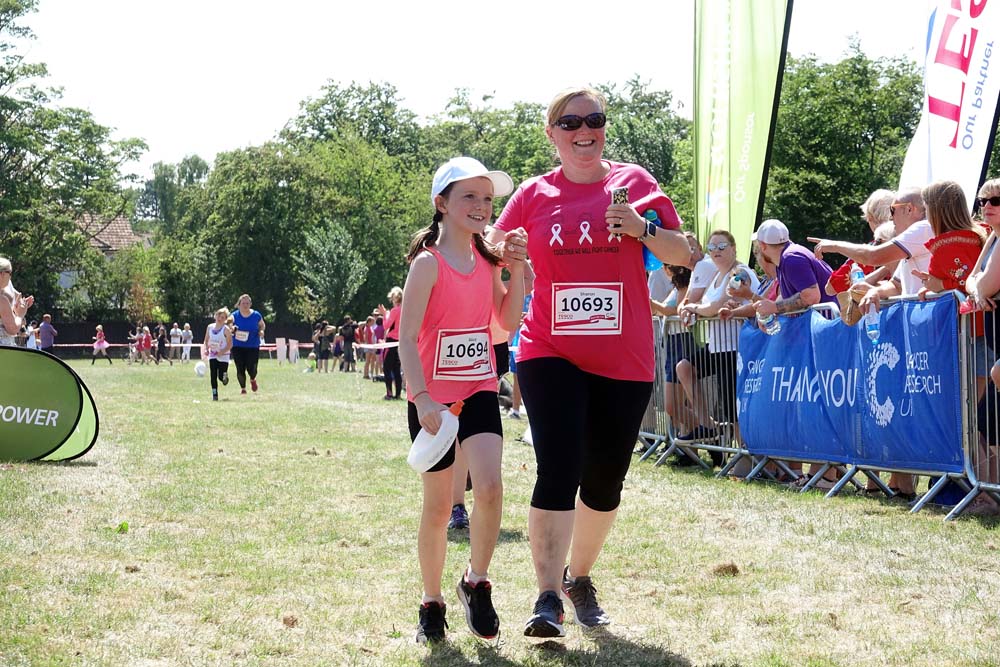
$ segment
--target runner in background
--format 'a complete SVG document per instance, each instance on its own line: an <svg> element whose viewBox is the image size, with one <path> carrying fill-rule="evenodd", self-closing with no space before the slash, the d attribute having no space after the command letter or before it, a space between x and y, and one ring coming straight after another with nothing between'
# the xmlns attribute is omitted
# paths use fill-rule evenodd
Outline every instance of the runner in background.
<svg viewBox="0 0 1000 667"><path fill-rule="evenodd" d="M259 357L259 350L266 325L261 314L251 308L252 302L249 294L242 294L237 301L238 310L232 314L235 331L233 338L232 358L237 370L237 379L241 388L241 395L245 395L247 375L249 375L252 391L257 393L258 385L256 381Z"/></svg>
<svg viewBox="0 0 1000 667"><path fill-rule="evenodd" d="M109 345L107 341L101 324L97 324L93 345L92 364L93 366L98 355L102 355L109 361L109 365L113 363L107 352Z"/></svg>
<svg viewBox="0 0 1000 667"><path fill-rule="evenodd" d="M527 229L531 261L536 275L533 298L521 332L516 359L522 394L530 419L538 470L527 523L539 595L524 631L530 637L564 636L561 592L572 601L577 619L588 628L611 622L598 603L590 574L614 521L639 428L652 391L655 367L653 335L643 254L644 245L665 262L687 265L692 255L671 200L661 192L655 178L639 166L604 161L606 100L598 90L578 87L558 94L549 106L545 134L556 149L561 167L523 183L508 201L489 240L502 243L515 228ZM648 210L655 211L663 227L642 219Z"/></svg>
<svg viewBox="0 0 1000 667"><path fill-rule="evenodd" d="M218 401L218 383L228 384L228 369L233 340L231 329L227 324L229 313L228 309L224 307L215 312L215 323L207 325L203 349L207 351L209 370L213 401Z"/></svg>
<svg viewBox="0 0 1000 667"><path fill-rule="evenodd" d="M386 348L383 360L383 371L386 388L385 400L397 400L401 398L402 384L402 377L400 359L397 346ZM403 299L403 289L397 286L391 289L387 296L390 301L391 307L388 311L381 303L377 309L384 319L385 343L399 343L399 324Z"/></svg>
<svg viewBox="0 0 1000 667"><path fill-rule="evenodd" d="M469 563L458 583L457 592L472 633L488 640L499 634L499 620L493 607L488 570L499 533L502 505L502 430L497 393L496 363L490 337L490 321L495 314L507 330L517 327L523 295L523 264L526 240L522 230L511 230L503 257L512 278L509 291L502 285L499 265L501 258L483 240L482 233L492 214L493 197L507 195L514 187L509 175L489 170L472 158L454 158L436 170L431 193L436 210L431 225L415 235L408 256L410 268L405 287L406 310L401 315L399 352L407 378L409 431L414 440L422 428L436 434L445 406L463 400L457 442L467 459L473 483L475 505L470 521L471 554ZM441 586L447 546L447 527L451 505L455 446L454 442L442 459L422 475L423 505L418 540L418 551L424 592L419 611L418 642L441 641L445 636L445 604Z"/></svg>

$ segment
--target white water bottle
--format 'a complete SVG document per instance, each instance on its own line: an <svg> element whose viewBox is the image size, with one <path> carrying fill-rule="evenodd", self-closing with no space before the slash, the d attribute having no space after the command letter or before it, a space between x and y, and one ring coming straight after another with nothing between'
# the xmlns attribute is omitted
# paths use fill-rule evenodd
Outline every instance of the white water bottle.
<svg viewBox="0 0 1000 667"><path fill-rule="evenodd" d="M851 264L850 276L852 285L864 282L865 278L864 272L858 264L855 262Z"/></svg>
<svg viewBox="0 0 1000 667"><path fill-rule="evenodd" d="M459 421L458 417L464 404L460 399L449 408L440 412L441 418L441 425L435 435L422 428L412 444L408 454L407 461L412 468L419 473L425 472L437 464L450 448L457 434L459 426Z"/></svg>
<svg viewBox="0 0 1000 667"><path fill-rule="evenodd" d="M763 328L766 334L773 336L781 331L781 325L779 319L774 313L767 316L763 316L758 312L756 317L758 322Z"/></svg>
<svg viewBox="0 0 1000 667"><path fill-rule="evenodd" d="M869 339L874 346L878 343L880 336L880 321L879 314L876 310L874 304L871 304L864 316L865 329Z"/></svg>

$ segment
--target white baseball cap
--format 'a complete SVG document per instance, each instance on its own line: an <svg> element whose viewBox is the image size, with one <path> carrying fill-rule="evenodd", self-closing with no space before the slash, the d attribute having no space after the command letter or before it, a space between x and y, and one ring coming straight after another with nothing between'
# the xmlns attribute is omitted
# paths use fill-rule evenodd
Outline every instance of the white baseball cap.
<svg viewBox="0 0 1000 667"><path fill-rule="evenodd" d="M437 170L434 176L431 192L431 201L434 205L434 198L438 195L453 182L479 177L487 177L492 181L495 198L508 195L513 191L514 187L513 181L509 175L502 171L490 171L478 160L468 157L456 157L443 164Z"/></svg>
<svg viewBox="0 0 1000 667"><path fill-rule="evenodd" d="M780 221L776 219L770 219L761 223L751 238L753 240L768 244L781 244L789 241L789 233L787 227Z"/></svg>

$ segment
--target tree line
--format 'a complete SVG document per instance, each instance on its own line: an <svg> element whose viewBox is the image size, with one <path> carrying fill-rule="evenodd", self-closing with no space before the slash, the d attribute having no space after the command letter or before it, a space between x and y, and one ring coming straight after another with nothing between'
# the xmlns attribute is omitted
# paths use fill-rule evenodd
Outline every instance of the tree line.
<svg viewBox="0 0 1000 667"><path fill-rule="evenodd" d="M45 65L25 63L15 43L31 35L17 20L34 10L37 0L0 0L0 252L14 261L18 289L35 294L40 310L59 312L65 319L181 320L199 318L247 291L267 316L286 321L365 314L405 277L405 250L412 233L430 222L429 181L436 166L453 155L471 155L519 181L555 167L554 152L544 136L544 106L530 102L498 108L488 96L474 100L466 90L457 90L442 112L422 123L390 83L326 83L266 144L217 154L213 165L193 154L174 164L156 163L147 180L125 171L147 148L139 138L117 139L85 110L59 107L58 93L31 83L45 76ZM857 208L874 188L894 187L919 115L922 85L917 65L904 59L871 59L853 42L841 62L823 63L812 57L788 57L777 120L764 215L784 219L796 240L811 235L860 240L867 229ZM685 220L693 220L693 126L670 91L655 90L636 76L625 82L598 85L608 98L607 158L643 164L659 181ZM106 219L125 214L152 242L103 257L74 224L85 212ZM62 289L56 282L60 270L75 270L77 284ZM993 152L993 174L1000 167L999 146Z"/></svg>

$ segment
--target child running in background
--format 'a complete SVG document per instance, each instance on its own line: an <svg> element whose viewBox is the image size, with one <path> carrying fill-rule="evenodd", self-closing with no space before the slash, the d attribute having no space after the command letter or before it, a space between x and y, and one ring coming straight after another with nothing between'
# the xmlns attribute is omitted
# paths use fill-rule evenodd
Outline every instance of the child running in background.
<svg viewBox="0 0 1000 667"><path fill-rule="evenodd" d="M434 434L441 425L440 412L453 402L463 401L457 440L467 460L472 479L475 504L470 521L471 558L456 587L472 634L490 640L499 634L499 620L493 606L488 571L499 533L502 504L502 430L497 393L496 362L490 337L490 320L494 313L507 330L516 328L520 321L526 237L522 229L508 233L502 259L481 236L493 213L493 197L508 195L513 189L512 179L504 172L490 171L473 158L453 158L436 170L431 195L435 210L432 224L415 235L408 254L410 268L401 302L406 304L400 319L399 355L406 379L408 398L408 422L411 438L415 439L422 427ZM422 475L423 505L418 537L418 553L424 592L419 610L418 643L445 639L445 604L441 586L447 546L447 527L451 508L455 442L441 460ZM509 291L502 285L499 264L503 259L511 274Z"/></svg>
<svg viewBox="0 0 1000 667"><path fill-rule="evenodd" d="M102 325L98 324L96 327L96 333L94 337L92 364L93 366L98 354L103 355L108 360L110 365L112 362L106 351L109 346L106 340Z"/></svg>
<svg viewBox="0 0 1000 667"><path fill-rule="evenodd" d="M215 312L215 322L207 326L204 342L204 349L208 351L209 369L213 401L218 401L218 382L228 385L228 367L230 359L230 353L232 346L232 333L227 321L229 317L229 310L224 307Z"/></svg>

